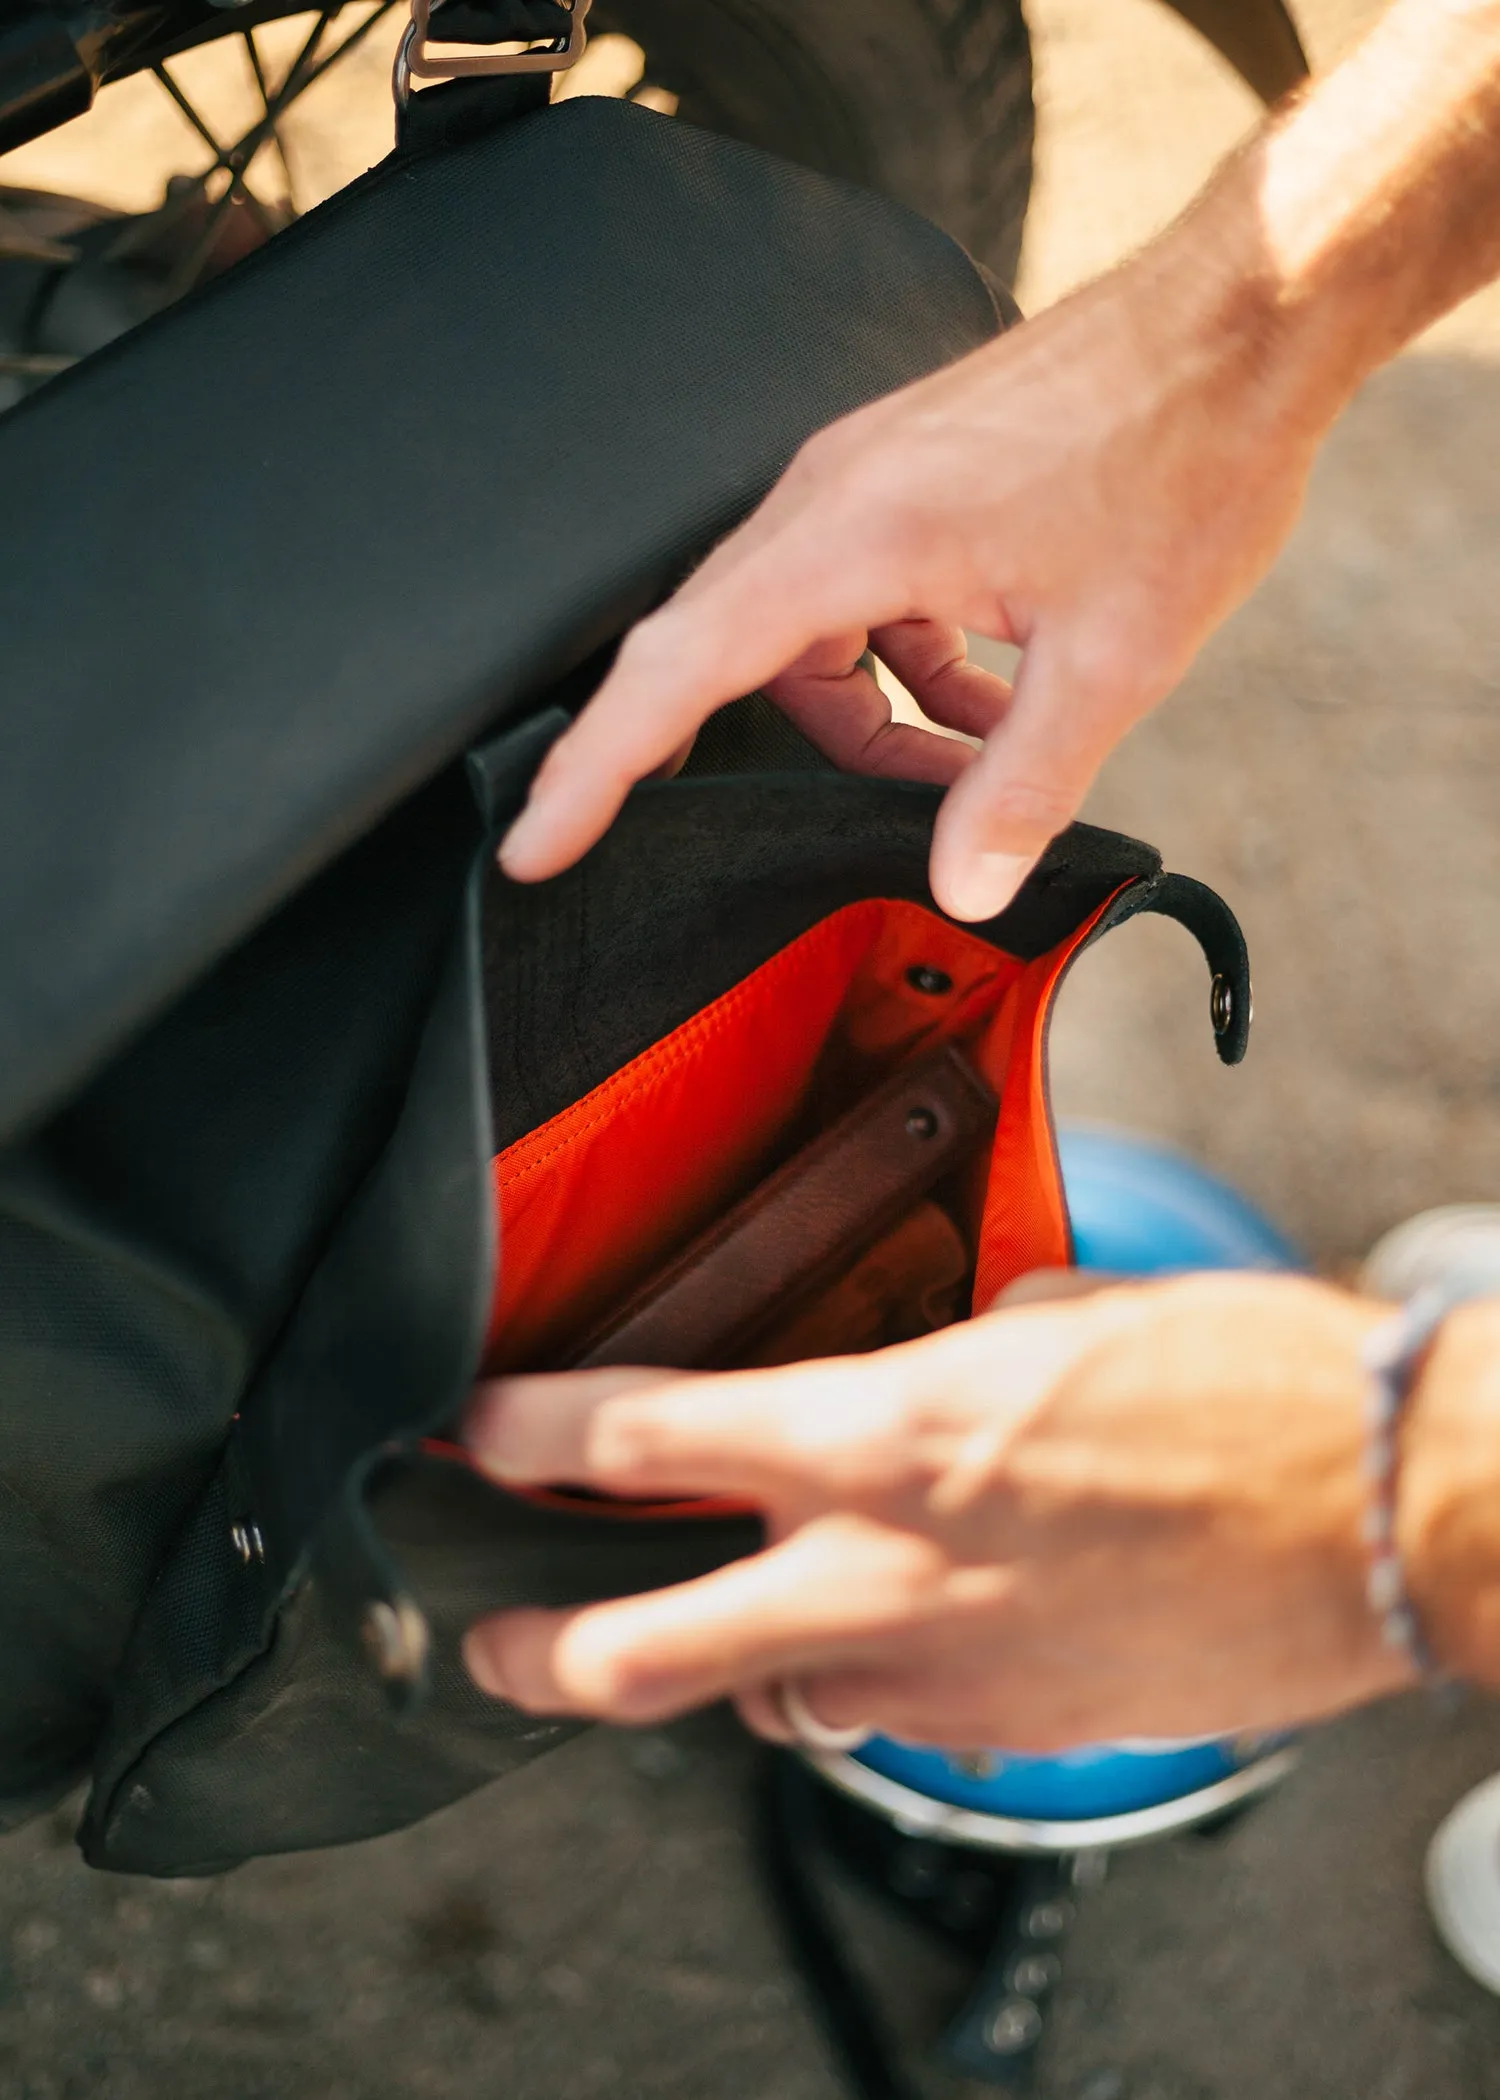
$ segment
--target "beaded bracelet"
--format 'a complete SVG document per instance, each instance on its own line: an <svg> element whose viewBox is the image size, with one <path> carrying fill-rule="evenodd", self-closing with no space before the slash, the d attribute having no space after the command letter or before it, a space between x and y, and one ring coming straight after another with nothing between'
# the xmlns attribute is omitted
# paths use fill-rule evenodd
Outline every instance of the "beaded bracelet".
<svg viewBox="0 0 1500 2100"><path fill-rule="evenodd" d="M1386 1646L1405 1652L1425 1682L1442 1685L1447 1679L1430 1646L1410 1596L1396 1533L1401 1424L1419 1364L1447 1315L1464 1301L1494 1292L1493 1278L1480 1283L1460 1276L1431 1284L1418 1291L1393 1318L1368 1333L1360 1355L1368 1377L1366 1470L1371 1492L1363 1533L1371 1556L1365 1592Z"/></svg>

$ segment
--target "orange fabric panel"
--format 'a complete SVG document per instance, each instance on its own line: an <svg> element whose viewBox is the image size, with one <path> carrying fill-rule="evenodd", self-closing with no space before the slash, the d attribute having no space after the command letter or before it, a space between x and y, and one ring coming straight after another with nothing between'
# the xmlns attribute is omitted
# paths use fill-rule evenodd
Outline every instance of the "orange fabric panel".
<svg viewBox="0 0 1500 2100"><path fill-rule="evenodd" d="M1112 902L1112 896L1062 943L1027 966L1005 1007L1005 1046L993 1039L983 1047L982 1065L992 1085L1000 1083L989 1058L1003 1055L1005 1072L999 1121L991 1154L975 1280L974 1310L983 1311L1009 1282L1035 1268L1073 1265L1072 1238L1058 1160L1048 1088L1046 1037L1056 993L1071 962Z"/></svg>
<svg viewBox="0 0 1500 2100"><path fill-rule="evenodd" d="M951 1034L977 1027L1019 973L1018 963L915 904L871 898L847 907L817 925L580 1100L497 1156L493 1170L500 1216L500 1277L488 1358L496 1370L546 1361L766 1173L820 1080L838 1095ZM913 988L905 973L919 964L948 973L954 989L940 998Z"/></svg>
<svg viewBox="0 0 1500 2100"><path fill-rule="evenodd" d="M1093 921L1048 955L1027 966L916 903L869 898L829 916L583 1098L496 1157L493 1175L500 1218L500 1270L486 1363L493 1371L546 1364L763 1176L821 1113L825 1120L886 1071L946 1039L963 1041L1001 1097L1000 1123L989 1173L976 1173L975 1206L983 1205L977 1305L1027 1267L1068 1260L1069 1235L1053 1147L1043 1071L1046 1017L1054 987ZM912 985L908 973L919 966L946 973L953 987L939 996Z"/></svg>

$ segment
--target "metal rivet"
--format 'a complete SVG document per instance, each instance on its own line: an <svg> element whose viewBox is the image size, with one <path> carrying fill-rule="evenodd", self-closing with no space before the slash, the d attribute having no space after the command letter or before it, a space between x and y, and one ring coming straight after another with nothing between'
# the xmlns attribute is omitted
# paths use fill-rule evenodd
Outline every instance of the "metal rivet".
<svg viewBox="0 0 1500 2100"><path fill-rule="evenodd" d="M1059 1957L1053 1952L1022 1955L1013 1964L1010 1975L1011 1988L1019 1994L1033 1999L1056 1987L1061 1978L1062 1966Z"/></svg>
<svg viewBox="0 0 1500 2100"><path fill-rule="evenodd" d="M242 1562L248 1566L252 1561L263 1562L265 1558L265 1549L263 1536L258 1525L237 1523L231 1527L230 1535L231 1541Z"/></svg>
<svg viewBox="0 0 1500 2100"><path fill-rule="evenodd" d="M1104 1885L1109 1872L1109 1853L1101 1848L1091 1848L1073 1855L1070 1878L1074 1887L1085 1890L1098 1888Z"/></svg>
<svg viewBox="0 0 1500 2100"><path fill-rule="evenodd" d="M932 1109L925 1107L916 1107L908 1112L905 1122L906 1133L911 1137L926 1140L938 1135L939 1119Z"/></svg>
<svg viewBox="0 0 1500 2100"><path fill-rule="evenodd" d="M1021 1930L1023 1937L1034 1940L1056 1939L1066 1930L1072 1919L1072 1907L1063 1901L1049 1901L1034 1905L1022 1921Z"/></svg>
<svg viewBox="0 0 1500 2100"><path fill-rule="evenodd" d="M1233 989L1228 978L1223 973L1215 973L1212 982L1210 996L1210 1016L1215 1035L1221 1036L1227 1033L1232 1025L1234 1009Z"/></svg>
<svg viewBox="0 0 1500 2100"><path fill-rule="evenodd" d="M906 974L908 983L916 990L925 994L936 996L945 995L953 989L953 978L946 972L934 966L917 964L909 968Z"/></svg>
<svg viewBox="0 0 1500 2100"><path fill-rule="evenodd" d="M1030 1999L1017 1997L1005 2000L997 2007L986 2026L985 2038L991 2050L1000 2055L1015 2055L1031 2047L1040 2035L1043 2024L1042 2016L1037 2007Z"/></svg>
<svg viewBox="0 0 1500 2100"><path fill-rule="evenodd" d="M419 1676L425 1662L429 1636L425 1618L410 1599L401 1598L394 1605L385 1600L372 1600L365 1608L361 1629L365 1647L381 1677L387 1681L414 1682Z"/></svg>

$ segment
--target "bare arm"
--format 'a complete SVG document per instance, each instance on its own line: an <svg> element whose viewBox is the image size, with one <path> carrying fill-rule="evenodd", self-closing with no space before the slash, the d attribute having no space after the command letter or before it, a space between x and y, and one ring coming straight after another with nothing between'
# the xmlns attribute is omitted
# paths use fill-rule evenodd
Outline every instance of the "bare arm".
<svg viewBox="0 0 1500 2100"><path fill-rule="evenodd" d="M1292 528L1318 443L1364 377L1464 295L1500 271L1500 0L1398 0L1360 48L1234 155L1181 220L1134 259L990 347L835 424L807 444L765 503L671 602L628 636L612 676L549 759L501 854L513 877L538 880L571 863L605 828L631 784L665 763L719 704L762 685L841 765L950 784L932 850L934 894L957 918L986 918L1003 906L1046 841L1071 818L1108 751L1178 680L1209 633L1255 586ZM857 662L868 638L936 720L985 739L982 752L891 722L887 703ZM964 661L963 627L1021 645L1015 689Z"/></svg>

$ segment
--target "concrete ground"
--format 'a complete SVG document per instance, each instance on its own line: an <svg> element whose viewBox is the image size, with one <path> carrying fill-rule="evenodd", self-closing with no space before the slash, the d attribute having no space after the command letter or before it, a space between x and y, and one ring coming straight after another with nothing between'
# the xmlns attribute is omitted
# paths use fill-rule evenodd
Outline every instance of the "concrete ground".
<svg viewBox="0 0 1500 2100"><path fill-rule="evenodd" d="M1201 961L1176 929L1151 921L1127 929L1084 961L1068 991L1053 1042L1060 1108L1158 1131L1235 1176L1334 1271L1412 1208L1500 1192L1500 970L1490 901L1500 897L1500 592L1500 300L1476 300L1368 387L1329 443L1298 535L1272 577L1107 771L1089 813L1160 843L1173 865L1218 884L1244 916L1255 958L1259 1017L1249 1063L1225 1074L1211 1054ZM721 1715L653 1736L594 1735L418 1830L347 1853L259 1863L221 1882L160 1886L85 1873L71 1851L66 1813L10 1841L0 1882L0 2100L416 2100L836 2100L839 2087L777 1949L756 1885L747 1827L748 1749ZM1451 1715L1413 1699L1322 1731L1283 1791L1220 1841L1184 1840L1125 1856L1082 1913L1038 2098L1045 2100L1500 2100L1500 2004L1469 1984L1432 1941L1419 1893L1423 1845L1448 1803L1500 1762L1500 1707L1477 1700ZM1253 113L1248 96L1178 23L1142 0L1033 0L1042 118L1040 179L1021 290L1036 308L1170 217ZM846 1899L851 1935L904 2032L931 2033L961 1979L863 1900ZM0 163L0 181L143 183L157 117L119 91L120 152L90 156L81 131ZM1340 0L1300 7L1316 58L1336 54L1369 10ZM386 118L371 105L323 143L327 182ZM927 2090L953 2100L964 2090L927 2067Z"/></svg>

